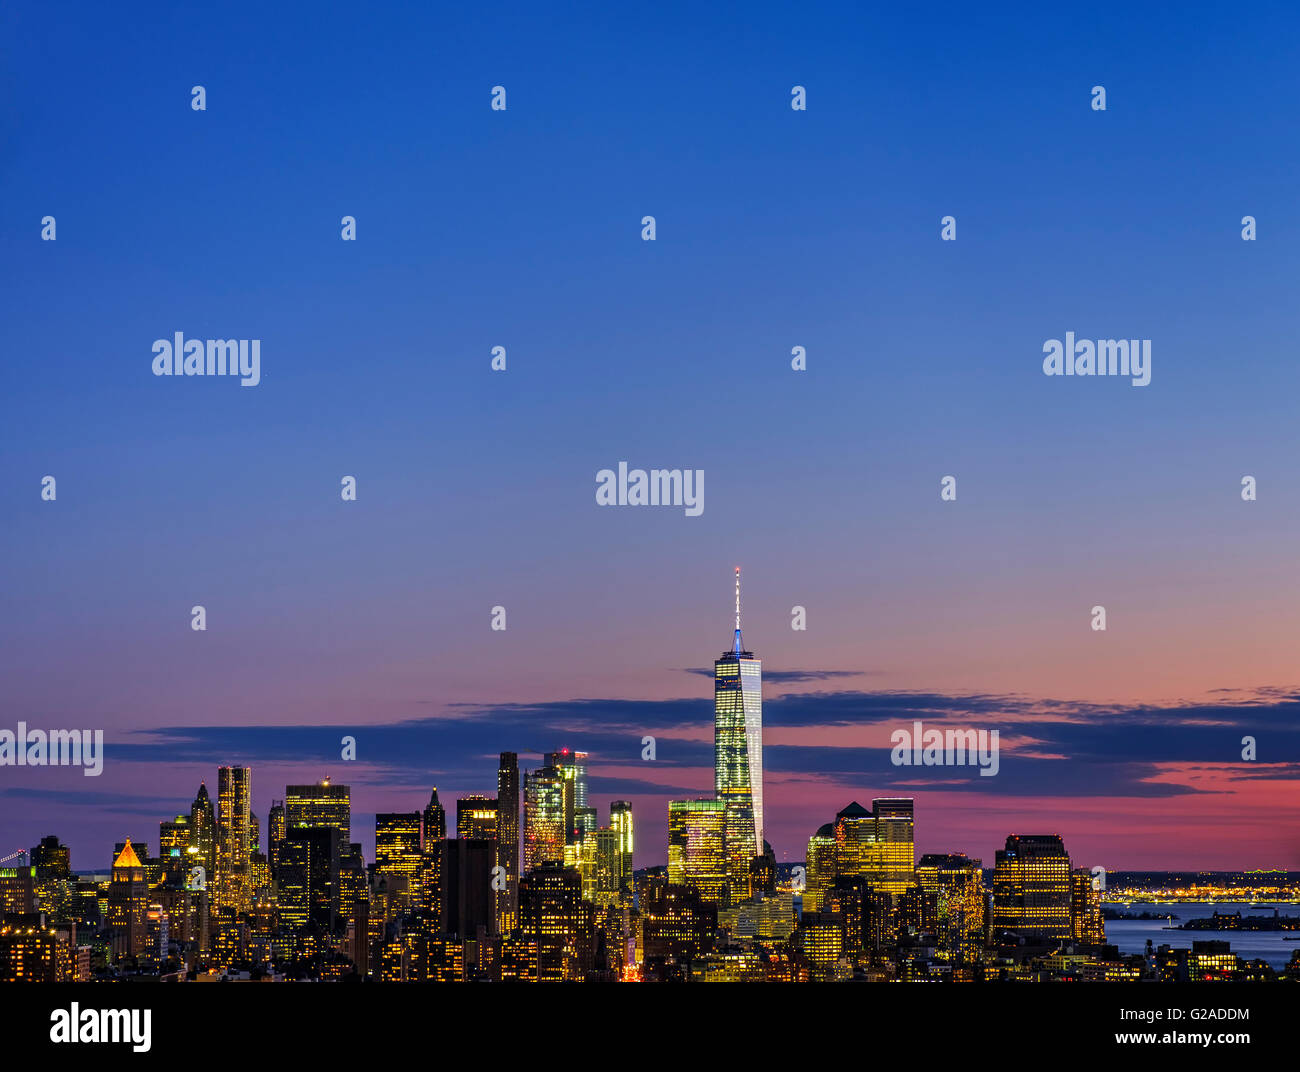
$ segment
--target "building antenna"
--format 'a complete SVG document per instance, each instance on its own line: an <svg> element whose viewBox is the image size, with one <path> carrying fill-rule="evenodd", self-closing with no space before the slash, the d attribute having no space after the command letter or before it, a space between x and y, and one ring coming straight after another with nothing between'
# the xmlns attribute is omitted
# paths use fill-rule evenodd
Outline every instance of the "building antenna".
<svg viewBox="0 0 1300 1072"><path fill-rule="evenodd" d="M735 569L735 626L738 631L740 628L740 582L741 570L738 565Z"/></svg>

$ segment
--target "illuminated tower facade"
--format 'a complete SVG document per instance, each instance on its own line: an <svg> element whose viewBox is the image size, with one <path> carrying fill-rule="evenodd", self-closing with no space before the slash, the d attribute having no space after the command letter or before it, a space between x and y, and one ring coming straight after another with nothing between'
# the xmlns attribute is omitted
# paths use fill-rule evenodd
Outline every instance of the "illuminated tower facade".
<svg viewBox="0 0 1300 1072"><path fill-rule="evenodd" d="M330 827L338 831L340 845L345 846L351 842L350 819L350 788L345 785L333 785L327 777L317 784L286 786L285 811L287 829Z"/></svg>
<svg viewBox="0 0 1300 1072"><path fill-rule="evenodd" d="M872 856L872 872L867 876L873 879L877 888L893 894L903 894L915 882L914 825L914 801L910 798L880 798L872 801L872 808L875 818L875 847Z"/></svg>
<svg viewBox="0 0 1300 1072"><path fill-rule="evenodd" d="M426 850L432 845L445 839L446 835L446 822L445 811L438 798L438 792L436 786L432 788L430 801L423 813L423 840Z"/></svg>
<svg viewBox="0 0 1300 1072"><path fill-rule="evenodd" d="M1071 934L1071 869L1070 860L1060 837L1053 835L1031 836L1012 835L1007 838L1005 849L996 851L993 884L993 908L992 927L995 938L1000 939L1010 932L1032 943L1054 943L1069 939Z"/></svg>
<svg viewBox="0 0 1300 1072"><path fill-rule="evenodd" d="M205 785L202 781L192 806L190 815L191 833L190 849L194 850L195 865L205 868L205 882L215 883L217 858L216 849L216 825L215 812Z"/></svg>
<svg viewBox="0 0 1300 1072"><path fill-rule="evenodd" d="M612 801L610 807L610 826L617 834L620 859L620 892L630 904L634 875L633 853L634 849L634 834L632 804L627 801Z"/></svg>
<svg viewBox="0 0 1300 1072"><path fill-rule="evenodd" d="M128 838L113 864L107 899L108 921L113 959L138 955L148 948L147 919L149 890L144 867Z"/></svg>
<svg viewBox="0 0 1300 1072"><path fill-rule="evenodd" d="M820 912L823 896L837 878L836 855L836 826L828 823L819 828L809 839L806 857L806 887L802 895L802 909L806 912Z"/></svg>
<svg viewBox="0 0 1300 1072"><path fill-rule="evenodd" d="M504 752L499 754L496 839L499 866L505 870L505 888L496 891L497 927L500 934L510 934L518 923L519 862L520 836L519 822L520 802L519 771L517 753Z"/></svg>
<svg viewBox="0 0 1300 1072"><path fill-rule="evenodd" d="M409 899L418 887L421 864L421 816L419 812L404 813L378 813L375 818L376 870L398 884L403 894Z"/></svg>
<svg viewBox="0 0 1300 1072"><path fill-rule="evenodd" d="M497 800L480 795L473 795L468 797L459 798L456 803L456 838L461 839L495 839L497 830Z"/></svg>
<svg viewBox="0 0 1300 1072"><path fill-rule="evenodd" d="M250 810L251 788L251 768L239 766L223 766L218 769L217 853L217 904L239 908L244 907L250 898L247 883L251 849L251 817Z"/></svg>
<svg viewBox="0 0 1300 1072"><path fill-rule="evenodd" d="M278 879L281 853L286 836L286 822L285 809L283 800L273 801L268 814L268 855L270 872L272 880Z"/></svg>
<svg viewBox="0 0 1300 1072"><path fill-rule="evenodd" d="M735 571L735 628L732 648L715 661L715 795L727 810L727 851L733 886L739 887L747 885L750 862L763 850L763 786L761 662L743 647L740 623L740 570L738 566Z"/></svg>
<svg viewBox="0 0 1300 1072"><path fill-rule="evenodd" d="M565 784L565 844L581 844L585 834L596 828L597 820L595 809L590 807L587 800L587 753L565 749L545 755L546 765L560 776Z"/></svg>
<svg viewBox="0 0 1300 1072"><path fill-rule="evenodd" d="M729 810L725 801L714 799L669 801L668 883L675 886L685 886L697 892L704 902L727 907L729 903L729 862L727 847Z"/></svg>
<svg viewBox="0 0 1300 1072"><path fill-rule="evenodd" d="M319 783L287 786L285 799L286 853L293 865L293 883L296 911L305 911L308 919L321 926L332 926L340 908L340 878L345 856L353 856L350 821L350 788L346 785L333 785L328 777ZM322 831L332 832L328 839L320 835Z"/></svg>
<svg viewBox="0 0 1300 1072"><path fill-rule="evenodd" d="M974 959L982 943L985 920L985 901L982 862L962 854L928 854L922 856L915 869L916 881L923 893L935 895L937 911L936 933L941 954L949 959Z"/></svg>
<svg viewBox="0 0 1300 1072"><path fill-rule="evenodd" d="M1101 909L1100 892L1090 871L1086 869L1075 869L1071 876L1071 930L1073 940L1083 943L1105 944L1104 922Z"/></svg>
<svg viewBox="0 0 1300 1072"><path fill-rule="evenodd" d="M621 887L622 858L619 849L618 833L613 828L603 827L585 834L579 855L579 870L582 876L583 898L602 909L608 908L618 903Z"/></svg>
<svg viewBox="0 0 1300 1072"><path fill-rule="evenodd" d="M422 814L422 857L418 892L415 900L419 907L426 911L437 913L441 911L443 842L446 837L446 813L438 798L436 785L432 788L430 800Z"/></svg>
<svg viewBox="0 0 1300 1072"><path fill-rule="evenodd" d="M550 766L527 772L525 779L525 807L524 840L525 870L532 870L547 862L563 862L566 839L566 802L571 799L572 782L567 780L561 772Z"/></svg>

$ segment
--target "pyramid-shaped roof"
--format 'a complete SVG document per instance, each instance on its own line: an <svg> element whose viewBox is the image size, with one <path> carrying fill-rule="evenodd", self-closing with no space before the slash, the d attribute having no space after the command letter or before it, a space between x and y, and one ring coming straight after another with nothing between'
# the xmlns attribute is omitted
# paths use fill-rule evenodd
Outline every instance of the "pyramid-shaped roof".
<svg viewBox="0 0 1300 1072"><path fill-rule="evenodd" d="M140 868L143 866L134 850L128 836L122 851L114 862L114 867L123 867Z"/></svg>

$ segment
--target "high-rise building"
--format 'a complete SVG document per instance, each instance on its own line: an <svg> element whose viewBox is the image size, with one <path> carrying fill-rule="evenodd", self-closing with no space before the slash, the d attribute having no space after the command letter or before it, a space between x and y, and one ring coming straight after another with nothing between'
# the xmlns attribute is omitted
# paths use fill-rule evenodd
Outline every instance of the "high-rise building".
<svg viewBox="0 0 1300 1072"><path fill-rule="evenodd" d="M333 785L328 777L319 783L287 786L285 800L286 843L282 851L282 872L288 865L292 870L287 884L281 883L282 894L287 888L294 904L293 917L300 920L304 912L313 927L334 931L341 911L341 875L349 857L360 855L352 849L350 818L350 786ZM333 831L331 838L307 837L309 831ZM330 854L327 860L321 854L326 852Z"/></svg>
<svg viewBox="0 0 1300 1072"><path fill-rule="evenodd" d="M993 907L992 928L995 940L1006 941L1018 938L1033 944L1051 944L1070 939L1071 932L1071 871L1070 860L1060 837L1055 835L1024 836L1012 835L1007 838L1005 849L996 852L993 882Z"/></svg>
<svg viewBox="0 0 1300 1072"><path fill-rule="evenodd" d="M278 880L280 859L286 835L286 822L285 809L283 800L273 801L268 814L268 856L270 875L273 881Z"/></svg>
<svg viewBox="0 0 1300 1072"><path fill-rule="evenodd" d="M285 841L281 849L279 891L280 924L286 931L330 934L335 930L340 900L341 857L338 828L333 825L289 825Z"/></svg>
<svg viewBox="0 0 1300 1072"><path fill-rule="evenodd" d="M61 844L57 836L51 835L42 838L37 846L33 847L30 854L30 864L35 868L38 881L48 879L70 879L72 875L70 864L70 851L68 847Z"/></svg>
<svg viewBox="0 0 1300 1072"><path fill-rule="evenodd" d="M893 894L902 894L915 883L914 824L914 801L909 798L881 798L872 801L876 830L876 845L869 877L873 879L877 888Z"/></svg>
<svg viewBox="0 0 1300 1072"><path fill-rule="evenodd" d="M583 897L600 909L609 908L619 902L623 864L618 832L612 828L599 828L587 833L584 837L579 858L579 869L582 876Z"/></svg>
<svg viewBox="0 0 1300 1072"><path fill-rule="evenodd" d="M34 912L11 914L0 921L0 983L31 982L61 982L82 981L75 975L76 941L76 925L55 926L44 912Z"/></svg>
<svg viewBox="0 0 1300 1072"><path fill-rule="evenodd" d="M491 873L496 864L496 843L494 838L458 839L442 841L441 880L442 893L441 912L441 926L443 931L456 934L465 939L491 936L496 933L495 922L496 907Z"/></svg>
<svg viewBox="0 0 1300 1072"><path fill-rule="evenodd" d="M678 885L655 885L649 888L640 908L643 917L644 955L648 961L674 961L686 964L712 950L718 914L717 905L702 898L696 890Z"/></svg>
<svg viewBox="0 0 1300 1072"><path fill-rule="evenodd" d="M610 807L610 825L618 835L618 850L621 858L619 880L620 892L626 903L631 903L632 889L634 877L634 830L632 804L627 801L612 801Z"/></svg>
<svg viewBox="0 0 1300 1072"><path fill-rule="evenodd" d="M437 787L432 788L430 800L423 813L423 844L427 847L431 844L440 842L446 838L446 824L445 811L439 801Z"/></svg>
<svg viewBox="0 0 1300 1072"><path fill-rule="evenodd" d="M547 862L562 862L564 858L567 801L571 801L573 783L554 767L549 766L525 773L524 842L525 870L532 870Z"/></svg>
<svg viewBox="0 0 1300 1072"><path fill-rule="evenodd" d="M1101 909L1100 891L1094 884L1093 875L1086 869L1075 869L1071 875L1071 936L1076 942L1101 945L1105 943L1104 921Z"/></svg>
<svg viewBox="0 0 1300 1072"><path fill-rule="evenodd" d="M916 881L924 894L936 896L937 920L936 934L940 953L950 959L968 960L974 958L982 942L985 925L985 896L982 861L962 854L925 854L915 868Z"/></svg>
<svg viewBox="0 0 1300 1072"><path fill-rule="evenodd" d="M390 884L396 884L399 894L405 894L408 901L417 893L421 863L421 837L422 821L420 812L404 813L377 813L375 819L375 863L377 872L389 878Z"/></svg>
<svg viewBox="0 0 1300 1072"><path fill-rule="evenodd" d="M737 566L735 573L735 626L732 648L715 661L715 795L727 808L727 851L730 881L738 889L747 888L750 862L763 851L763 809L762 708L761 662L743 647L740 623L740 570Z"/></svg>
<svg viewBox="0 0 1300 1072"><path fill-rule="evenodd" d="M195 866L203 866L205 883L215 883L217 872L217 839L215 811L205 785L202 781L191 808L190 818L191 828L191 848Z"/></svg>
<svg viewBox="0 0 1300 1072"><path fill-rule="evenodd" d="M422 855L418 891L414 899L416 906L424 911L438 916L442 910L442 883L443 843L446 838L446 813L439 800L437 788L432 787L430 800L422 815Z"/></svg>
<svg viewBox="0 0 1300 1072"><path fill-rule="evenodd" d="M328 777L316 784L287 786L285 802L286 828L311 828L328 826L338 831L340 848L345 847L351 843L350 817L350 788L346 785L333 785Z"/></svg>
<svg viewBox="0 0 1300 1072"><path fill-rule="evenodd" d="M801 902L802 912L817 912L821 910L822 899L826 891L834 882L837 874L836 859L836 824L823 824L809 839L806 860L805 889L802 894Z"/></svg>
<svg viewBox="0 0 1300 1072"><path fill-rule="evenodd" d="M549 861L532 870L521 879L521 929L525 939L536 946L536 981L582 981L594 966L595 930L593 906L582 898L582 879L578 872Z"/></svg>
<svg viewBox="0 0 1300 1072"><path fill-rule="evenodd" d="M456 835L458 839L495 839L497 828L497 800L480 795L458 798L456 805Z"/></svg>
<svg viewBox="0 0 1300 1072"><path fill-rule="evenodd" d="M0 868L0 916L21 914L25 915L37 912L36 885L36 867L30 864L26 866Z"/></svg>
<svg viewBox="0 0 1300 1072"><path fill-rule="evenodd" d="M873 871L873 858L876 842L876 822L874 812L863 807L856 801L852 801L837 813L833 824L835 844L835 877L865 877Z"/></svg>
<svg viewBox="0 0 1300 1072"><path fill-rule="evenodd" d="M704 901L726 907L730 904L729 859L727 850L728 820L731 812L726 801L721 799L700 799L696 800L669 801L669 837L667 874L669 884L695 890Z"/></svg>
<svg viewBox="0 0 1300 1072"><path fill-rule="evenodd" d="M596 812L588 806L587 793L587 753L565 749L545 754L545 764L564 780L564 819L566 844L580 844L585 833L596 827Z"/></svg>
<svg viewBox="0 0 1300 1072"><path fill-rule="evenodd" d="M871 811L853 801L838 813L833 828L835 843L835 877L860 877L866 879L876 890L899 896L914 884L914 832L913 801L909 798L882 798L873 801Z"/></svg>
<svg viewBox="0 0 1300 1072"><path fill-rule="evenodd" d="M139 955L148 949L148 896L149 890L144 867L128 837L113 864L108 891L108 922L113 958Z"/></svg>
<svg viewBox="0 0 1300 1072"><path fill-rule="evenodd" d="M250 833L251 768L242 766L221 766L218 770L217 850L217 888L215 901L218 906L229 906L237 909L245 907L249 902L248 871L251 850Z"/></svg>
<svg viewBox="0 0 1300 1072"><path fill-rule="evenodd" d="M520 802L519 772L517 754L513 752L503 752L499 755L496 840L499 866L505 870L505 887L496 891L497 932L507 936L517 927L518 919L520 833L519 824Z"/></svg>
<svg viewBox="0 0 1300 1072"><path fill-rule="evenodd" d="M347 853L341 854L338 891L339 915L338 924L343 934L345 955L352 961L355 973L363 978L367 974L369 966L369 928L370 892L360 844L352 843Z"/></svg>

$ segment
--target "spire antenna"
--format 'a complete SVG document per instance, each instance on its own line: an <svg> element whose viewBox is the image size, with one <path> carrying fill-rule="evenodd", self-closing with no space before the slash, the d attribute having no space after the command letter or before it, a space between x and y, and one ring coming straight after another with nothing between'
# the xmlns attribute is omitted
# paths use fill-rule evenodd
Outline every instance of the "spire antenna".
<svg viewBox="0 0 1300 1072"><path fill-rule="evenodd" d="M735 615L736 629L740 630L740 579L741 571L738 565L735 569Z"/></svg>

